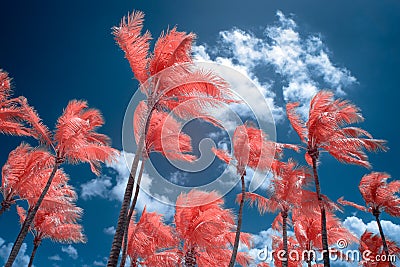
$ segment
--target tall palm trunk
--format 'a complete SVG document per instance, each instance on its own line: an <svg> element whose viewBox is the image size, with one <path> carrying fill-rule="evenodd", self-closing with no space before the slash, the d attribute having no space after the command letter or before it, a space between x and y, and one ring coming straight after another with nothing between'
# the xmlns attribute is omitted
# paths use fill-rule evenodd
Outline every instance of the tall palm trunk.
<svg viewBox="0 0 400 267"><path fill-rule="evenodd" d="M326 213L324 204L322 200L322 198L320 186L319 179L317 171L317 163L318 151L309 154L312 158L313 172L318 202L321 212L321 225L322 237L323 255L324 267L330 267L329 249L328 242L326 223Z"/></svg>
<svg viewBox="0 0 400 267"><path fill-rule="evenodd" d="M133 259L132 258L130 267L137 267L138 266L137 263L137 259Z"/></svg>
<svg viewBox="0 0 400 267"><path fill-rule="evenodd" d="M282 262L282 266L284 267L288 267L288 257L289 253L288 248L287 227L287 223L288 213L287 211L282 211L281 214L283 222L282 223L282 227L283 235L282 233L283 239L283 248L285 252L284 259Z"/></svg>
<svg viewBox="0 0 400 267"><path fill-rule="evenodd" d="M140 158L144 150L145 142L145 138L148 130L150 119L153 111L153 107L148 111L147 118L145 128L140 137L134 159L132 163L131 169L127 185L125 191L124 196L119 215L117 225L116 232L114 236L110 253L108 260L107 267L116 267L118 263L118 260L122 245L127 218L128 211L130 204L133 192L133 188Z"/></svg>
<svg viewBox="0 0 400 267"><path fill-rule="evenodd" d="M8 259L4 267L11 267L17 256L23 242L27 234L35 216L45 196L50 188L52 182L58 169L62 162L62 158L57 157L52 171L44 189L43 190L35 205L32 209L29 209L28 213L22 225L21 229L13 246Z"/></svg>
<svg viewBox="0 0 400 267"><path fill-rule="evenodd" d="M30 259L28 266L29 267L31 267L33 263L33 262L37 249L39 246L41 242L41 239L35 237L34 241L33 242L34 246L31 254Z"/></svg>
<svg viewBox="0 0 400 267"><path fill-rule="evenodd" d="M10 207L10 204L7 202L3 200L1 203L0 216L6 211L8 211Z"/></svg>
<svg viewBox="0 0 400 267"><path fill-rule="evenodd" d="M391 262L390 263L389 251L386 240L381 223L379 218L380 214L380 211L378 210L374 210L373 213L374 217L375 216L378 226L380 234L382 240L383 248L384 251L386 256L389 263L389 266L393 266Z"/></svg>
<svg viewBox="0 0 400 267"><path fill-rule="evenodd" d="M244 178L245 174L244 172L241 176L241 183L242 187L241 198L239 209L238 220L233 249L232 255L230 260L229 267L233 267L235 263L238 250L242 221L243 214L243 210L245 195L245 183Z"/></svg>
<svg viewBox="0 0 400 267"><path fill-rule="evenodd" d="M196 253L194 247L192 247L186 252L184 260L184 266L187 267L195 267L197 263L196 258Z"/></svg>
<svg viewBox="0 0 400 267"><path fill-rule="evenodd" d="M135 207L139 193L141 179L143 174L145 164L145 160L143 158L142 161L136 185L135 194L128 214L124 235L124 239L122 253L122 258L120 263L120 267L124 267L125 265L127 255L128 239L128 231L132 216L135 209Z"/></svg>

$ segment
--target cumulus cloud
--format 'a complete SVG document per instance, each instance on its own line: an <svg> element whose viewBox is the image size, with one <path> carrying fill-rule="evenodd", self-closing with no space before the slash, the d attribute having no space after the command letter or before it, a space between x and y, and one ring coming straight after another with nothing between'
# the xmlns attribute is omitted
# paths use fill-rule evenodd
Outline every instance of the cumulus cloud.
<svg viewBox="0 0 400 267"><path fill-rule="evenodd" d="M54 254L56 255L50 256L48 258L49 260L56 261L62 261L62 259L58 254Z"/></svg>
<svg viewBox="0 0 400 267"><path fill-rule="evenodd" d="M252 79L262 92L269 106L276 121L282 121L284 114L284 104L277 100L277 95L282 94L285 101L299 101L302 105L303 114L306 114L308 103L312 96L321 88L329 88L333 90L339 95L343 95L345 88L355 83L356 80L347 69L332 62L331 55L321 36L300 31L296 22L291 18L285 15L280 11L276 12L278 20L274 25L265 27L264 35L258 37L253 33L237 28L220 32L219 45L218 49L210 49L207 44L198 45L194 50L195 59L199 61L213 61L236 69ZM274 83L269 74L272 70L277 76L278 83Z"/></svg>
<svg viewBox="0 0 400 267"><path fill-rule="evenodd" d="M81 197L85 200L95 197L100 197L104 198L107 197L108 192L112 185L111 181L111 177L110 177L103 175L101 176L91 180L88 182L81 185Z"/></svg>
<svg viewBox="0 0 400 267"><path fill-rule="evenodd" d="M27 250L27 244L23 243L15 261L14 262L13 267L24 267L28 265L30 257L26 254ZM12 249L13 245L13 243L8 243L7 245L4 239L0 237L0 258L3 260L4 264L7 260Z"/></svg>
<svg viewBox="0 0 400 267"><path fill-rule="evenodd" d="M70 245L66 246L62 246L61 251L64 252L70 257L75 260L78 258L78 253L77 249Z"/></svg>
<svg viewBox="0 0 400 267"><path fill-rule="evenodd" d="M105 234L110 235L114 235L116 231L115 227L113 226L109 226L111 227L104 228L103 231Z"/></svg>
<svg viewBox="0 0 400 267"><path fill-rule="evenodd" d="M98 197L113 200L117 200L122 202L130 172L129 167L133 163L134 154L122 151L115 161L106 165L116 172L113 178L104 175L89 181L81 186L82 190L81 195L84 199L88 199L92 197ZM171 219L174 213L174 209L172 206L165 204L150 196L145 192L150 192L153 184L153 179L148 173L144 172L142 178L140 187L141 188L137 204L136 205L138 211L142 211L145 206L149 212L155 211L164 215L166 219ZM157 196L162 200L164 196ZM168 202L166 198L164 202ZM141 162L139 164L140 167Z"/></svg>
<svg viewBox="0 0 400 267"><path fill-rule="evenodd" d="M343 226L350 230L354 234L359 237L367 230L376 234L379 234L378 226L375 220L371 220L370 222L366 223L361 219L355 216L351 216L346 218L343 223ZM400 244L400 225L395 224L391 221L381 220L381 224L384 232L387 237L388 238L397 243Z"/></svg>
<svg viewBox="0 0 400 267"><path fill-rule="evenodd" d="M95 260L93 263L94 266L106 266L107 259L103 260L105 261L99 261Z"/></svg>

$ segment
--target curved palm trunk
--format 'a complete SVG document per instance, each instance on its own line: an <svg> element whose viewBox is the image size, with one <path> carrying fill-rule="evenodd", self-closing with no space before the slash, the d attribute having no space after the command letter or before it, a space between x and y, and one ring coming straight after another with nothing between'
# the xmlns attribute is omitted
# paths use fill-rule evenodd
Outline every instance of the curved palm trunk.
<svg viewBox="0 0 400 267"><path fill-rule="evenodd" d="M10 206L10 204L9 204L3 200L1 204L0 215L1 216L4 212L9 210Z"/></svg>
<svg viewBox="0 0 400 267"><path fill-rule="evenodd" d="M35 216L42 202L50 187L57 170L62 163L62 159L57 157L55 164L48 180L45 187L42 192L35 205L32 209L29 209L28 213L22 225L21 229L13 246L11 252L7 261L4 267L11 267L16 258L24 240L27 234Z"/></svg>
<svg viewBox="0 0 400 267"><path fill-rule="evenodd" d="M135 259L133 260L131 260L131 265L129 266L133 267L137 267L138 265L137 264L137 260Z"/></svg>
<svg viewBox="0 0 400 267"><path fill-rule="evenodd" d="M128 211L130 204L133 192L133 188L138 167L140 157L144 150L145 142L145 138L149 125L149 119L147 119L145 127L144 134L141 133L134 159L132 163L131 169L127 185L125 191L124 196L119 215L117 225L116 232L114 236L110 253L107 264L107 267L116 267L118 263L118 260L122 245L127 217ZM150 109L148 113L146 118L150 118L154 109Z"/></svg>
<svg viewBox="0 0 400 267"><path fill-rule="evenodd" d="M317 171L317 157L316 153L314 154L309 154L312 158L313 172L316 189L317 196L318 198L318 202L321 212L321 225L322 237L323 255L324 267L330 267L329 249L328 242L326 223L326 213L324 205L322 201L321 191L320 186L319 179Z"/></svg>
<svg viewBox="0 0 400 267"><path fill-rule="evenodd" d="M282 266L284 267L288 267L288 247L287 230L287 224L288 212L286 211L282 211L281 214L283 222L282 224L283 234L282 233L283 239L283 248L285 252L284 258L285 258L282 262Z"/></svg>
<svg viewBox="0 0 400 267"><path fill-rule="evenodd" d="M376 221L378 225L379 230L383 245L383 249L388 260L389 262L389 266L393 266L391 262L389 260L390 259L389 255L389 251L385 237L384 232L383 234L383 229L380 222L379 215L380 217L380 212L378 211L374 211L373 213L374 217L375 215Z"/></svg>
<svg viewBox="0 0 400 267"><path fill-rule="evenodd" d="M238 250L242 221L243 214L243 210L245 195L245 186L244 175L246 174L242 174L241 179L242 191L242 195L239 208L238 220L233 249L232 255L230 260L229 267L233 267L235 263Z"/></svg>
<svg viewBox="0 0 400 267"><path fill-rule="evenodd" d="M196 260L196 253L194 247L193 247L187 251L185 255L184 262L184 266L187 267L195 267L197 263Z"/></svg>
<svg viewBox="0 0 400 267"><path fill-rule="evenodd" d="M143 158L141 165L139 173L137 180L134 198L129 211L125 228L124 233L124 237L122 253L122 258L120 263L120 267L124 267L125 265L127 255L128 237L128 231L132 216L135 209L135 206L138 198L140 186L141 179L143 174L145 163L144 159Z"/></svg>
<svg viewBox="0 0 400 267"><path fill-rule="evenodd" d="M39 246L41 242L41 239L37 239L35 238L33 243L34 245L32 253L30 257L30 261L29 262L28 267L31 267L33 263L33 262L37 249Z"/></svg>

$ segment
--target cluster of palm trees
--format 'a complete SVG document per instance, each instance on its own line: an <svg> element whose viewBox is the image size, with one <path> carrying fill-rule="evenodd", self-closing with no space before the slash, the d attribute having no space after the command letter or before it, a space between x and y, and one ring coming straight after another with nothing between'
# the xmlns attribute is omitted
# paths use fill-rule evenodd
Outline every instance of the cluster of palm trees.
<svg viewBox="0 0 400 267"><path fill-rule="evenodd" d="M136 11L121 20L121 24L112 30L118 44L123 51L146 99L137 105L134 115L134 137L138 145L130 171L118 219L107 266L125 266L128 257L132 266L232 266L236 264L248 267L253 260L248 253L239 250L240 244L251 249L251 236L241 231L245 201L256 204L260 213L278 213L271 226L277 233L272 237L273 249L284 251L283 258L274 253L274 266L317 266L315 253L303 259L293 259L287 256L293 251L315 251L323 256L323 266L330 267L330 253L342 254L336 250L329 250L341 239L359 244L360 251L371 250L373 255L400 254L400 248L385 237L379 217L383 211L393 216L400 216L400 198L396 195L400 190L399 181L387 183L388 174L374 172L363 177L360 183L360 191L366 203L365 207L339 198L339 204L352 206L372 213L377 220L380 236L366 231L359 240L342 225L335 212L343 208L321 193L318 165L321 151L326 151L340 162L370 167L365 151L386 151L385 140L374 139L366 130L348 125L363 121L360 110L348 101L336 99L330 91L320 91L311 100L307 122L297 112L298 103L289 103L286 108L289 121L303 144L282 144L269 140L267 134L249 122L237 127L232 138L232 152L213 148L215 155L224 162L235 167L241 182L241 192L237 198L239 205L237 222L232 211L223 207L224 199L215 192L192 191L177 198L175 216L171 225L166 225L161 214L144 210L136 220L136 207L145 162L153 151L173 160L193 161L191 137L181 131L181 119L199 118L218 126L222 125L208 112L223 105L238 102L227 83L212 71L196 69L191 56L191 48L195 35L173 29L161 34L154 46L154 51L150 52L151 33L142 33L144 13ZM89 108L85 101L70 100L52 132L44 125L36 112L23 97L11 98L11 82L6 72L0 70L0 131L6 134L34 137L40 143L34 148L24 142L11 152L2 172L1 190L3 197L0 214L18 202L27 202L27 209L17 206L22 226L5 266L11 267L28 232L34 235L34 244L30 264L43 237L62 242L85 242L85 237L79 222L83 210L75 205L76 193L68 183L69 178L60 166L66 162L74 164L81 162L89 163L93 173L100 174L101 163L114 160L119 152L110 147L108 137L95 131L105 123L99 110ZM270 185L263 195L246 191L245 172L249 169L273 174ZM301 166L293 159L284 160L284 149L303 152L308 166ZM362 261L363 266L392 266L391 261L387 260L382 263L371 261ZM287 235L291 226L295 235ZM269 266L264 262L258 266Z"/></svg>
<svg viewBox="0 0 400 267"><path fill-rule="evenodd" d="M69 102L63 113L59 118L54 131L50 131L24 97L11 98L11 80L6 72L0 70L0 132L7 134L34 137L39 143L35 148L24 142L11 152L2 170L1 192L3 196L1 204L1 214L10 209L11 205L19 203L28 205L26 210L21 206L17 206L17 211L22 225L5 266L11 267L17 256L23 242L29 231L34 235L34 245L29 264L31 266L37 249L43 238L49 238L58 242L85 242L82 226L78 224L83 210L75 205L77 195L73 187L68 184L69 177L60 166L66 162L73 164L84 162L89 163L93 173L99 175L102 162L111 161L119 152L109 146L109 138L105 135L96 132L97 128L103 125L104 121L100 112L95 109L88 108L88 104L84 101L73 100Z"/></svg>

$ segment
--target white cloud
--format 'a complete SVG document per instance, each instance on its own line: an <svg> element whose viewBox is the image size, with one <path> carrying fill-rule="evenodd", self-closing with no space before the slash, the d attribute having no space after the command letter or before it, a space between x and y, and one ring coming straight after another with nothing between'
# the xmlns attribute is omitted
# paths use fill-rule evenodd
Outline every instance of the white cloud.
<svg viewBox="0 0 400 267"><path fill-rule="evenodd" d="M56 255L50 256L48 258L49 260L56 261L62 261L62 259L58 254L54 254Z"/></svg>
<svg viewBox="0 0 400 267"><path fill-rule="evenodd" d="M88 182L81 185L81 197L85 200L89 199L93 197L103 197L103 198L107 196L109 188L112 186L111 179L110 177L103 175L101 176L91 180Z"/></svg>
<svg viewBox="0 0 400 267"><path fill-rule="evenodd" d="M93 197L99 197L111 200L117 200L122 202L130 172L129 166L131 166L134 156L134 154L122 151L115 161L107 164L107 167L111 168L116 171L116 176L112 178L107 176L103 176L93 179L82 185L81 184L82 189L81 196L85 192L86 199ZM174 207L163 203L145 193L151 191L153 180L148 173L144 172L142 178L140 186L141 187L136 208L139 212L146 206L148 212L156 211L161 214L163 214L166 219L172 218L174 214ZM160 199L169 202L164 196L156 196ZM140 168L141 161L139 165Z"/></svg>
<svg viewBox="0 0 400 267"><path fill-rule="evenodd" d="M78 258L78 251L73 246L69 245L66 247L67 246L62 246L61 251L64 252L70 257L75 260Z"/></svg>
<svg viewBox="0 0 400 267"><path fill-rule="evenodd" d="M28 265L30 257L24 253L28 252L27 251L27 244L23 243L18 254L16 259L14 262L13 267L24 267ZM4 239L0 237L0 257L3 261L4 263L6 262L11 251L13 246L13 243L8 243L7 245Z"/></svg>
<svg viewBox="0 0 400 267"><path fill-rule="evenodd" d="M379 233L378 225L374 219L367 223L364 223L362 219L354 216L346 218L343 223L343 226L347 228L358 237L359 237L367 230L376 234L380 234ZM381 220L381 224L383 229L383 231L386 237L399 244L400 244L400 225L395 224L391 221Z"/></svg>
<svg viewBox="0 0 400 267"><path fill-rule="evenodd" d="M102 261L96 261L96 259L93 263L94 266L106 266L106 263Z"/></svg>
<svg viewBox="0 0 400 267"><path fill-rule="evenodd" d="M359 239L364 232L365 232L366 228L367 228L362 219L359 218L354 216L350 216L352 217L348 217L344 220L343 225L345 227L356 236L357 236Z"/></svg>
<svg viewBox="0 0 400 267"><path fill-rule="evenodd" d="M280 121L284 118L283 109L283 104L279 104L276 98L277 94L281 89L285 101L299 101L302 105L302 113L306 116L308 103L311 98L319 89L328 88L340 95L344 95L344 88L357 82L347 69L334 64L330 58L330 54L320 35L301 34L295 21L284 15L281 11L277 11L278 22L272 26L267 26L265 30L265 36L257 37L252 33L236 28L220 32L219 49L209 49L207 45L199 45L194 48L195 60L200 61L213 61L234 68L252 79L262 91L276 121ZM277 74L282 88L275 88L273 82L262 77L272 77L267 73L272 70ZM229 51L222 56L218 51ZM260 72L260 68L265 69Z"/></svg>
<svg viewBox="0 0 400 267"><path fill-rule="evenodd" d="M103 231L105 234L110 235L114 235L116 231L115 227L113 226L109 226L111 227L104 228Z"/></svg>
<svg viewBox="0 0 400 267"><path fill-rule="evenodd" d="M254 259L254 263L257 264L263 262L269 263L272 267L272 236L275 235L279 235L276 231L271 228L262 231L257 234L252 235L253 247L249 252L249 255ZM287 235L292 235L293 233L289 231Z"/></svg>

